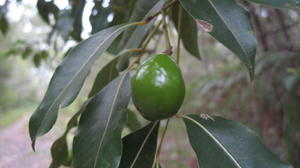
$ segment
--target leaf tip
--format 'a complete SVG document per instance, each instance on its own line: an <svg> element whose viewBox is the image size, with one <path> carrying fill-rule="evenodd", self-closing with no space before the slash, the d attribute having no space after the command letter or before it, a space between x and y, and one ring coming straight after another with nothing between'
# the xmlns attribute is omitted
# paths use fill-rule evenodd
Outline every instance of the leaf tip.
<svg viewBox="0 0 300 168"><path fill-rule="evenodd" d="M35 144L36 140L34 139L32 139L32 143L31 146L33 151L35 152L36 151L35 148Z"/></svg>

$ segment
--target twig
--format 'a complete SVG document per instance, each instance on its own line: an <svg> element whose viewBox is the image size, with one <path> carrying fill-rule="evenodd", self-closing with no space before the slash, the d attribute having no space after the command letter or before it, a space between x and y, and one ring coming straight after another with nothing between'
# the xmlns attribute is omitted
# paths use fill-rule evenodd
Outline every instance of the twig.
<svg viewBox="0 0 300 168"><path fill-rule="evenodd" d="M179 12L178 19L178 23L177 28L178 26L178 32L177 45L176 56L176 60L177 64L179 64L180 58L180 47L181 31L182 27L181 29L182 20L181 22L182 18L182 9L180 5L179 6Z"/></svg>

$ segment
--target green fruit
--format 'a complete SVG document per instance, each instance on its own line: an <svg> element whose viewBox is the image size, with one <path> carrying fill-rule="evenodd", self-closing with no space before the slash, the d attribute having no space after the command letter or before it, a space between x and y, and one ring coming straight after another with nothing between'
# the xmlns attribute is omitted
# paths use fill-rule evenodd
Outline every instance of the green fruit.
<svg viewBox="0 0 300 168"><path fill-rule="evenodd" d="M149 58L139 66L135 74L132 79L132 95L133 101L136 107L140 112L144 118L151 121L163 119L168 118L176 114L182 104L184 98L185 92L185 86L180 69L177 65L168 55L164 54L159 54Z"/></svg>

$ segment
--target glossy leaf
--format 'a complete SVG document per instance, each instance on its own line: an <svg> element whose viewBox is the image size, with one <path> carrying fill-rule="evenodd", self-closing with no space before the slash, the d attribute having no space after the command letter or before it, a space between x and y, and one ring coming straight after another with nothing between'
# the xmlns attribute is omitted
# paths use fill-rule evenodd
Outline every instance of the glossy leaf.
<svg viewBox="0 0 300 168"><path fill-rule="evenodd" d="M272 6L270 7L285 8L293 8L300 7L300 1L298 0L246 0L249 1L260 4L265 5Z"/></svg>
<svg viewBox="0 0 300 168"><path fill-rule="evenodd" d="M77 96L88 74L90 69L93 64L101 55L108 47L117 36L129 27L134 25L134 23L130 24L124 25L118 25L101 31L95 34L86 40L80 43L70 51L63 61L55 71L50 83L47 91L44 98L39 106L32 115L30 119L29 126L30 136L33 142L32 146L34 147L34 144L37 137L42 135L46 133L51 129L55 122L57 117L58 110L69 105Z"/></svg>
<svg viewBox="0 0 300 168"><path fill-rule="evenodd" d="M181 31L177 33L179 33L184 47L190 54L199 59L201 59L198 47L198 32L197 25L193 17L192 17L179 5L177 5L172 8L172 20L178 32L178 24L181 23ZM181 8L181 17L180 22L178 21L179 17L179 8Z"/></svg>
<svg viewBox="0 0 300 168"><path fill-rule="evenodd" d="M185 9L188 12L195 18L197 23L201 27L207 32L237 55L246 66L250 73L250 75L253 79L255 62L256 46L256 42L250 22L246 12L242 7L237 4L235 0L180 0L181 4Z"/></svg>
<svg viewBox="0 0 300 168"><path fill-rule="evenodd" d="M130 134L123 138L123 152L121 162L119 168L152 168L152 166L154 161L156 150L158 133L159 123L151 123L146 126Z"/></svg>
<svg viewBox="0 0 300 168"><path fill-rule="evenodd" d="M216 117L205 119L201 118L200 115L188 115L183 117L187 130L190 143L196 154L201 168L268 168L292 168L291 166L281 161L267 149L253 131L237 122L222 118L223 117Z"/></svg>
<svg viewBox="0 0 300 168"><path fill-rule="evenodd" d="M152 22L145 25L136 27L137 28L132 28L128 30L124 33L123 38L120 43L122 43L118 45L121 45L124 50L134 48L138 48L141 44L147 34L154 24L155 18ZM135 9L132 14L130 20L130 21L143 20L144 20L149 16L154 13L155 13L161 9L165 1L163 0L160 1L156 0L151 1L147 0L141 0L137 2ZM120 58L118 63L117 66L118 70L121 71L127 68L129 62L129 58L138 54L140 53L126 52L121 52L118 54Z"/></svg>
<svg viewBox="0 0 300 168"><path fill-rule="evenodd" d="M73 116L72 116L67 125L67 127L63 135L60 137L52 144L51 149L52 161L50 165L50 168L59 168L59 166L64 165L68 160L69 151L67 141L67 135L71 129L77 126L78 124L78 119L81 114L85 108L86 104L86 102L79 111Z"/></svg>
<svg viewBox="0 0 300 168"><path fill-rule="evenodd" d="M103 88L111 81L118 76L118 71L116 67L116 65L118 61L118 57L117 57L112 60L106 65L101 69L97 75L91 90L89 94L89 97L91 97L97 93Z"/></svg>
<svg viewBox="0 0 300 168"><path fill-rule="evenodd" d="M114 80L93 97L87 105L85 110L82 115L79 124L78 133L75 137L73 143L73 164L74 168L117 168L120 162L122 151L121 133L126 123L127 114L123 112L129 102L131 93L130 84L130 77L129 73L125 73Z"/></svg>

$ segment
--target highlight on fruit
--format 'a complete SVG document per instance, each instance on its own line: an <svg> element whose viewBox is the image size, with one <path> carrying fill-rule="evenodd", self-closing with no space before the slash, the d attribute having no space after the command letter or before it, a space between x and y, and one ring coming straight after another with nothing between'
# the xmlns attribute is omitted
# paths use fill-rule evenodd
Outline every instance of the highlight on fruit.
<svg viewBox="0 0 300 168"><path fill-rule="evenodd" d="M173 59L169 56L165 54L158 54L147 59L137 68L136 72L132 78L132 98L134 103L136 107L144 118L151 121L159 120L168 118L176 114L180 108L183 102L185 94L185 86L183 78L180 69Z"/></svg>

